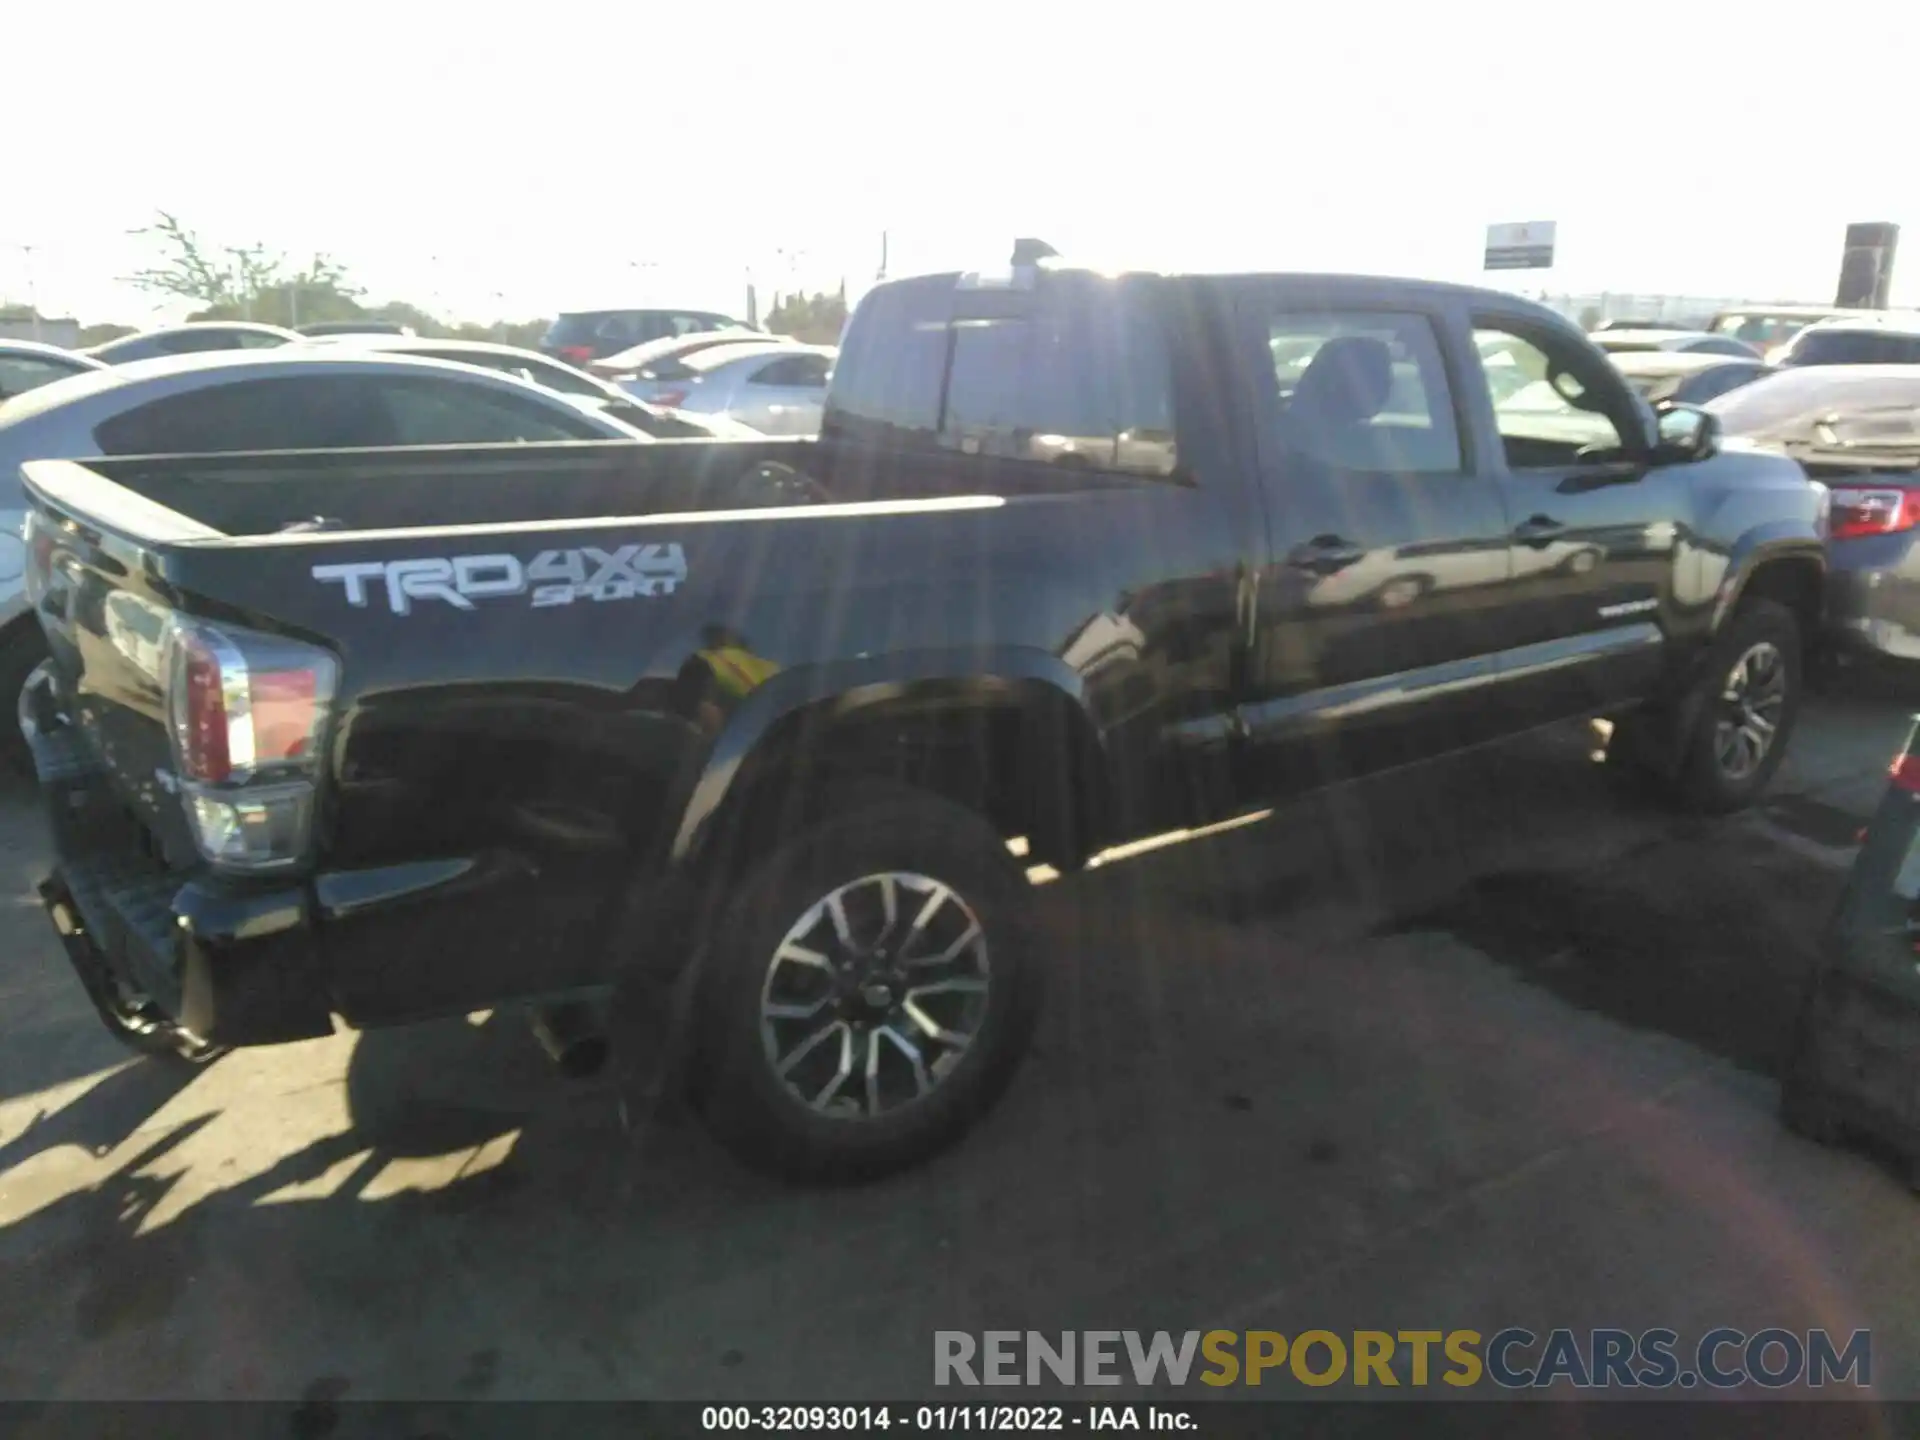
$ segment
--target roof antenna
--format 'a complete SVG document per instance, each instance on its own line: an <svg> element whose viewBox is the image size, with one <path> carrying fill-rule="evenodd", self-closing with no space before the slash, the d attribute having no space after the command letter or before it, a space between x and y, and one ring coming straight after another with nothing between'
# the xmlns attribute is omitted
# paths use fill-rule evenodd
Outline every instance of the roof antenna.
<svg viewBox="0 0 1920 1440"><path fill-rule="evenodd" d="M1059 253L1056 249L1042 240L1030 237L1024 237L1015 239L1011 262L1014 267L1033 266L1045 259L1058 257Z"/></svg>

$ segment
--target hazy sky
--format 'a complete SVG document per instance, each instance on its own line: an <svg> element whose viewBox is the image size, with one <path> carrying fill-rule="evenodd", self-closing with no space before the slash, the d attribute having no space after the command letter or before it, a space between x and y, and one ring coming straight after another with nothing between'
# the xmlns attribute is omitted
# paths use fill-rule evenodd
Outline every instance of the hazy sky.
<svg viewBox="0 0 1920 1440"><path fill-rule="evenodd" d="M1830 300L1847 221L1890 219L1908 227L1894 301L1920 305L1920 198L1911 163L1920 7L1847 3L1393 4L840 4L714 0L440 5L418 0L310 5L189 0L163 5L15 5L5 19L7 136L0 187L0 297L25 300L30 279L46 311L139 321L159 302L115 282L143 262L145 242L126 235L164 206L211 239L335 255L376 299L403 298L480 318L655 300L737 306L750 265L765 285L870 280L888 228L895 271L1002 262L1014 234L1039 234L1070 255L1147 263L1376 271L1473 279L1488 221L1558 220L1561 263L1528 287Z"/></svg>

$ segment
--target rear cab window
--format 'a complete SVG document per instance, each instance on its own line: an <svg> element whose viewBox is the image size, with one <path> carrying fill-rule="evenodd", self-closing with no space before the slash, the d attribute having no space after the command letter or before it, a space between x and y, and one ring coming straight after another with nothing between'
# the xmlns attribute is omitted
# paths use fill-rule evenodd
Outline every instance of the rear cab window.
<svg viewBox="0 0 1920 1440"><path fill-rule="evenodd" d="M829 393L830 428L842 435L1064 467L1170 476L1177 466L1171 362L1149 289L1141 283L1073 274L1044 276L1032 290L963 290L949 276L899 283L870 294L848 327Z"/></svg>

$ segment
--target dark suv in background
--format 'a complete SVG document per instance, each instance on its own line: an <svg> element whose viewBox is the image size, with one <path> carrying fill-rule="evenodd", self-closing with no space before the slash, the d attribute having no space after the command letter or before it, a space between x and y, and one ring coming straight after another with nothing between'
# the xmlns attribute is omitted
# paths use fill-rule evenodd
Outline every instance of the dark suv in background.
<svg viewBox="0 0 1920 1440"><path fill-rule="evenodd" d="M660 309L570 311L557 317L541 341L540 349L550 357L581 366L652 340L729 328L757 329L718 312Z"/></svg>

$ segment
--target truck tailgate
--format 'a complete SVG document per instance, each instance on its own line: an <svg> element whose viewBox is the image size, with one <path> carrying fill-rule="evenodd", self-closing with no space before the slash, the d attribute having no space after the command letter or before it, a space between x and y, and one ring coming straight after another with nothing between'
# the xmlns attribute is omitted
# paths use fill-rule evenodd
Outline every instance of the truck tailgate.
<svg viewBox="0 0 1920 1440"><path fill-rule="evenodd" d="M91 764L105 772L116 794L156 844L158 854L170 867L191 868L198 861L173 782L161 669L170 598L156 581L143 544L40 502L26 520L28 558L27 591L49 643L53 698L66 725L60 737L68 765Z"/></svg>

